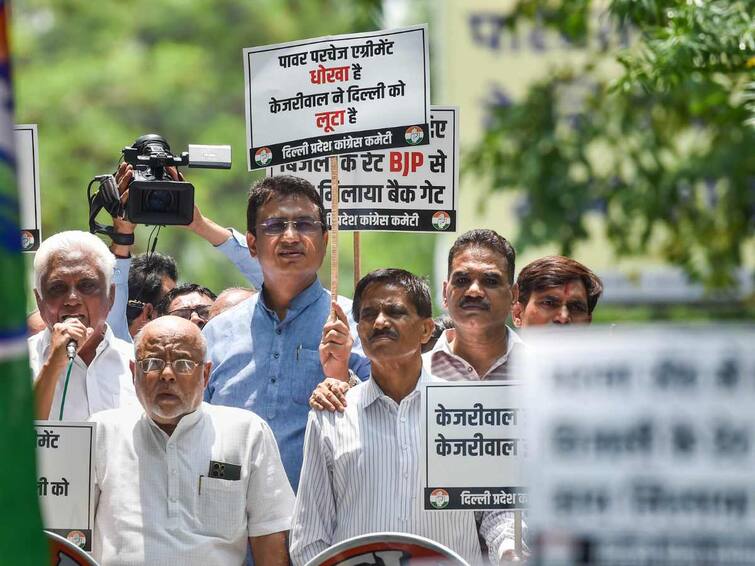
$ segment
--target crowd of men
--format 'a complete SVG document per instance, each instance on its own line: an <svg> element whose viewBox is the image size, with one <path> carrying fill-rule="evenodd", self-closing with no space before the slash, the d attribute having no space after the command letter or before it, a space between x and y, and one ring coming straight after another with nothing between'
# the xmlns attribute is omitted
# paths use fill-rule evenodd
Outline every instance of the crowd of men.
<svg viewBox="0 0 755 566"><path fill-rule="evenodd" d="M304 564L334 544L357 535L381 531L412 532L446 545L470 563L517 561L511 512L423 512L420 482L420 385L431 380L495 380L512 378L510 360L523 342L507 323L510 315L516 328L548 324L589 323L603 288L599 279L581 263L561 256L544 257L522 268L515 282L515 251L507 240L492 230L473 230L458 237L448 254L448 271L442 294L447 316L433 320L429 286L423 279L402 269L378 269L360 279L352 299L332 297L317 278L329 238L321 197L309 182L293 176L264 177L249 190L246 235L219 226L196 210L190 229L211 243L243 272L254 288L229 288L218 295L198 284L178 284L178 270L172 258L156 253L130 257L130 246L114 244L109 249L97 236L72 230L45 239L34 259L34 291L39 311L30 317L30 357L34 380L37 418L97 422L95 470L97 498L93 555L103 566L241 564ZM114 218L115 232L132 235L136 227L123 218ZM130 165L123 164L117 176L122 193L130 180Z"/></svg>

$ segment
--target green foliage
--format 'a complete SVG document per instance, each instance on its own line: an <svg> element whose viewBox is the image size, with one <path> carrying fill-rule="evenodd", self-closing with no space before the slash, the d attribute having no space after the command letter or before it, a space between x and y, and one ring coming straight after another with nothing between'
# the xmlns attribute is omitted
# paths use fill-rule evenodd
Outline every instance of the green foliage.
<svg viewBox="0 0 755 566"><path fill-rule="evenodd" d="M380 0L254 0L166 0L159 2L144 0L86 2L81 0L20 0L14 3L12 37L18 122L39 124L43 225L43 236L67 229L87 229L86 185L94 175L114 171L121 149L142 134L156 131L167 137L174 151L184 151L188 143L232 144L233 168L229 171L187 170L185 176L197 186L196 201L206 215L224 225L244 229L246 193L251 183L262 174L248 173L245 154L244 81L241 48L327 35L379 29L382 15ZM198 281L216 290L244 282L243 277L204 241L182 228L168 228L161 231L158 248L177 257L182 279ZM432 240L426 237L406 255L378 265L398 265L420 273L429 273L432 263ZM374 234L364 240L382 252L365 251L365 269L377 267L373 257L384 257L382 250L395 249L392 234ZM343 292L351 292L350 236L343 234L344 259L340 277ZM137 251L145 249L149 228L137 229Z"/></svg>
<svg viewBox="0 0 755 566"><path fill-rule="evenodd" d="M558 68L545 80L533 85L524 99L516 104L491 109L491 126L482 141L466 156L466 173L484 174L491 190L522 190L525 196L520 211L521 228L516 242L518 249L554 242L568 255L576 243L587 238L586 218L597 212L605 216L605 235L620 256L659 251L667 260L684 267L688 274L715 288L732 284L734 270L742 264L744 246L751 245L755 226L755 133L751 123L754 97L750 66L754 60L755 2L664 0L613 0L609 13L618 25L630 25L634 39L629 48L606 53L594 50L584 66ZM623 71L618 80L605 78L605 61L620 61ZM569 22L570 29L589 29L589 8L580 3L581 23ZM521 2L536 15L539 5L552 11L552 2ZM517 8L512 26L528 14ZM556 18L543 19L551 27L561 24Z"/></svg>

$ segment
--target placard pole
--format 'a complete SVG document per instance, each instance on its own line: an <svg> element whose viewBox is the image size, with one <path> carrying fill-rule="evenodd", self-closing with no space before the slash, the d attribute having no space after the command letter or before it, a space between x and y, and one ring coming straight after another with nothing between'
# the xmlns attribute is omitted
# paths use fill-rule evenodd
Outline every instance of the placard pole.
<svg viewBox="0 0 755 566"><path fill-rule="evenodd" d="M331 193L332 198L331 215L330 241L331 251L330 265L331 273L331 283L330 287L332 299L336 300L338 293L338 269L339 265L338 258L339 212L339 185L338 156L330 156Z"/></svg>
<svg viewBox="0 0 755 566"><path fill-rule="evenodd" d="M361 277L361 239L359 230L353 233L353 244L354 266L354 288L356 289L357 284Z"/></svg>
<svg viewBox="0 0 755 566"><path fill-rule="evenodd" d="M523 558L522 553L522 511L514 511L514 534L515 552L516 556L521 559Z"/></svg>

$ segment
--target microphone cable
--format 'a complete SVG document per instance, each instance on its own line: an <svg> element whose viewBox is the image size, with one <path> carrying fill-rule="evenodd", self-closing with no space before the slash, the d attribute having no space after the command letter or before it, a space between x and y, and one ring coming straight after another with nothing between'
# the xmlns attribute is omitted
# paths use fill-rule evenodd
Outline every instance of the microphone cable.
<svg viewBox="0 0 755 566"><path fill-rule="evenodd" d="M67 366L67 370L61 404L59 415L59 421L63 421L63 416L68 386L73 364L74 360L70 359Z"/></svg>

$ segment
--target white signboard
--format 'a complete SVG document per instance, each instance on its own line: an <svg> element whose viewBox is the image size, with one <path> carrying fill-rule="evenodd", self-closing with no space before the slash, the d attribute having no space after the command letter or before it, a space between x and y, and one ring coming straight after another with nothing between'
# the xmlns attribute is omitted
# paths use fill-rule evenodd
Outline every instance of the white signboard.
<svg viewBox="0 0 755 566"><path fill-rule="evenodd" d="M41 242L41 219L38 144L38 133L36 124L22 124L14 127L17 183L19 194L22 251L29 252L37 250Z"/></svg>
<svg viewBox="0 0 755 566"><path fill-rule="evenodd" d="M533 385L528 394L530 454L527 476L532 487L529 513L530 542L538 541L539 564L753 564L755 521L755 349L755 327L693 329L652 327L609 332L604 328L526 336L528 354L522 375Z"/></svg>
<svg viewBox="0 0 755 566"><path fill-rule="evenodd" d="M458 170L459 156L458 133L458 108L433 106L430 115L430 144L421 147L376 151L366 151L339 156L339 229L362 231L403 231L418 232L455 231L458 196ZM304 178L309 181L318 189L326 209L330 212L332 205L331 181L328 158L324 158L295 162L268 168L268 175L289 174ZM327 222L332 222L328 211Z"/></svg>
<svg viewBox="0 0 755 566"><path fill-rule="evenodd" d="M91 551L94 514L94 468L95 424L90 422L36 421L38 493L45 529L60 535L84 549Z"/></svg>
<svg viewBox="0 0 755 566"><path fill-rule="evenodd" d="M429 383L423 393L422 420L424 509L429 510L445 510L523 509L528 501L521 469L528 448L524 439L524 414L522 410L520 384L512 381Z"/></svg>
<svg viewBox="0 0 755 566"><path fill-rule="evenodd" d="M427 26L423 25L400 29L336 36L244 49L244 56L248 158L250 170L321 156L426 144L429 139L429 70Z"/></svg>

